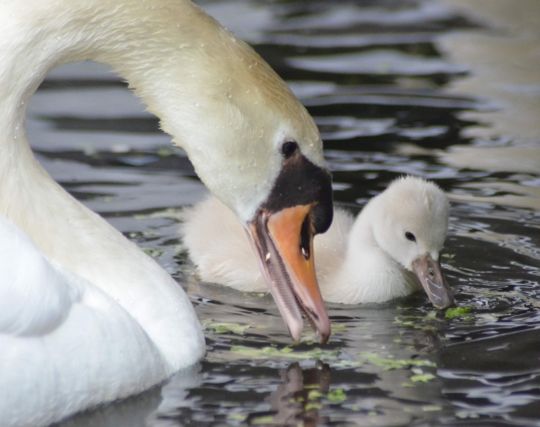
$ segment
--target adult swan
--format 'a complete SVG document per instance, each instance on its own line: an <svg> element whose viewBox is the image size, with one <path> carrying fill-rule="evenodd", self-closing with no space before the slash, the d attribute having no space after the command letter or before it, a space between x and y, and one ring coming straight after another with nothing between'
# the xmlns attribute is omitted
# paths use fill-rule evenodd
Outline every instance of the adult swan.
<svg viewBox="0 0 540 427"><path fill-rule="evenodd" d="M46 425L83 409L141 391L165 379L172 373L199 360L204 352L204 340L193 310L181 288L157 265L106 222L67 194L37 163L25 137L24 120L27 102L50 68L66 62L90 59L110 65L161 120L161 125L187 153L204 184L239 216L252 240L276 303L294 339L299 337L304 312L325 342L331 330L313 270L312 235L327 230L332 216L330 177L325 169L320 137L311 117L267 64L253 51L187 0L3 0L0 5L0 369L0 419L2 425Z"/></svg>

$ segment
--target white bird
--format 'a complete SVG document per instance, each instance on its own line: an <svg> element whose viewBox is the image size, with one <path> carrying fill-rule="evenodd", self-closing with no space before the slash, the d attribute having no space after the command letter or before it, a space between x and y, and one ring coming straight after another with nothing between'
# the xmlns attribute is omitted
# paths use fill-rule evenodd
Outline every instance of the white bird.
<svg viewBox="0 0 540 427"><path fill-rule="evenodd" d="M0 4L0 130L0 391L0 425L5 426L48 424L95 405L134 394L160 382L179 369L193 364L204 355L204 340L195 312L181 287L151 259L104 220L70 196L44 170L35 159L25 135L24 122L27 103L49 69L63 63L89 59L109 64L145 102L149 110L161 118L161 125L187 153L204 184L237 214L250 232L278 306L294 339L302 330L302 312L306 312L325 342L331 330L318 287L310 253L313 234L327 230L332 216L330 176L325 167L319 133L309 114L269 66L254 51L187 0L24 0L3 0ZM285 192L289 185L304 191Z"/></svg>
<svg viewBox="0 0 540 427"><path fill-rule="evenodd" d="M433 183L414 177L409 176L393 181L386 190L369 201L355 220L350 213L336 208L333 223L328 231L315 237L316 269L323 298L327 301L341 303L377 303L407 295L423 287L435 307L444 308L452 304L453 298L440 267L439 258L447 233L449 209L448 199L444 192ZM212 196L184 211L181 233L185 245L202 281L222 284L243 291L265 292L267 288L257 266L257 260L250 249L247 237L241 225L228 208Z"/></svg>

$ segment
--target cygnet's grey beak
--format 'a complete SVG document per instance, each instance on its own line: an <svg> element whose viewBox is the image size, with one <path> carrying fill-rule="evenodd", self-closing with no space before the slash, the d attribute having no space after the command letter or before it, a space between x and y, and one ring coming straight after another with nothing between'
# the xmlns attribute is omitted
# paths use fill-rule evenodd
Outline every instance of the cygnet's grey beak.
<svg viewBox="0 0 540 427"><path fill-rule="evenodd" d="M413 261L412 266L413 270L432 304L439 309L444 309L453 305L454 301L453 295L444 275L443 275L439 261L434 260L428 253L419 257Z"/></svg>

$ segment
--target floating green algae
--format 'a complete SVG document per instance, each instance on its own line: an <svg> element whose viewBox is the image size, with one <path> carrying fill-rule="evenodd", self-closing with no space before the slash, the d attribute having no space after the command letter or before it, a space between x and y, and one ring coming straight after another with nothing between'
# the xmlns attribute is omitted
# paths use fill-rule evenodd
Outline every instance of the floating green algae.
<svg viewBox="0 0 540 427"><path fill-rule="evenodd" d="M466 306L461 306L463 307L453 307L446 309L445 314L445 318L449 320L456 318L462 318L466 319L471 318L471 308Z"/></svg>
<svg viewBox="0 0 540 427"><path fill-rule="evenodd" d="M323 396L323 392L322 394L320 391L313 389L308 392L308 399L310 400L314 400L318 399Z"/></svg>
<svg viewBox="0 0 540 427"><path fill-rule="evenodd" d="M204 324L205 329L210 330L217 334L225 334L230 333L238 335L245 335L246 330L250 328L250 325L228 322L219 322L205 321Z"/></svg>
<svg viewBox="0 0 540 427"><path fill-rule="evenodd" d="M306 411L313 410L318 410L322 408L322 406L320 403L316 402L309 402L304 406L304 410Z"/></svg>
<svg viewBox="0 0 540 427"><path fill-rule="evenodd" d="M347 325L343 323L333 323L332 326L332 332L334 333L338 333L345 332L347 329Z"/></svg>
<svg viewBox="0 0 540 427"><path fill-rule="evenodd" d="M409 315L404 315L396 316L393 323L401 327L425 331L429 332L433 332L437 331L437 327L435 323L437 311L430 311L429 313L423 316Z"/></svg>
<svg viewBox="0 0 540 427"><path fill-rule="evenodd" d="M157 258L161 256L163 253L163 251L159 249L155 248L148 247L142 249L144 253L145 253L151 257L153 258Z"/></svg>
<svg viewBox="0 0 540 427"><path fill-rule="evenodd" d="M233 353L251 358L283 358L299 360L315 359L326 360L336 360L338 353L338 351L323 350L319 348L315 348L310 350L296 350L289 346L282 347L280 348L272 346L268 346L260 348L255 348L240 345L236 346L232 346L230 350Z"/></svg>
<svg viewBox="0 0 540 427"><path fill-rule="evenodd" d="M262 416L254 418L251 420L251 424L254 425L260 425L273 424L274 422L274 417L271 415L267 415L269 416Z"/></svg>
<svg viewBox="0 0 540 427"><path fill-rule="evenodd" d="M227 415L227 419L231 421L237 421L241 422L245 421L247 417L245 414L239 413L231 413Z"/></svg>
<svg viewBox="0 0 540 427"><path fill-rule="evenodd" d="M346 400L346 395L345 391L341 388L338 388L331 390L327 393L326 398L332 403L340 403Z"/></svg>
<svg viewBox="0 0 540 427"><path fill-rule="evenodd" d="M339 350L324 350L317 347L305 350L299 350L289 346L280 347L274 346L268 346L256 348L240 345L230 347L230 352L239 356L251 359L274 359L279 358L293 360L321 360L331 364L334 367L344 368L359 367L367 363L381 368L386 371L401 369L411 369L423 367L434 367L436 366L432 361L424 359L400 359L389 357L382 357L377 354L368 352L361 353L357 359L347 360L339 359Z"/></svg>
<svg viewBox="0 0 540 427"><path fill-rule="evenodd" d="M163 158L172 156L173 154L174 156L174 151L173 147L165 146L161 146L156 152L156 153L158 156Z"/></svg>
<svg viewBox="0 0 540 427"><path fill-rule="evenodd" d="M391 370L408 368L415 367L435 367L434 363L428 360L424 359L403 359L385 358L378 355L374 353L366 353L361 353L361 357L365 359L369 363L382 368L385 370Z"/></svg>
<svg viewBox="0 0 540 427"><path fill-rule="evenodd" d="M414 375L410 377L410 381L414 383L426 383L434 379L435 379L435 375L428 373L420 373Z"/></svg>
<svg viewBox="0 0 540 427"><path fill-rule="evenodd" d="M318 390L310 389L307 395L307 402L300 396L296 398L291 400L291 403L304 403L304 409L307 411L311 409L321 409L324 403L321 403L321 399L324 399L328 402L332 404L341 403L346 400L347 397L345 391L341 388L337 388L327 392L326 394Z"/></svg>

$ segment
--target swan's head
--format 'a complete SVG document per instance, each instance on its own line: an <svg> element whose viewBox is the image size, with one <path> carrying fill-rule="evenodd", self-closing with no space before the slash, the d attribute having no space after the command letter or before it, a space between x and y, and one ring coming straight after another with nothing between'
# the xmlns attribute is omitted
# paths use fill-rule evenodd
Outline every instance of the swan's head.
<svg viewBox="0 0 540 427"><path fill-rule="evenodd" d="M373 232L378 245L396 261L409 271L414 272L433 305L439 308L445 308L453 304L452 294L440 267L439 258L447 234L449 210L449 202L444 192L436 184L414 177L409 176L396 180L382 193L375 199L373 215Z"/></svg>
<svg viewBox="0 0 540 427"><path fill-rule="evenodd" d="M306 316L318 331L321 341L325 342L330 334L330 323L321 297L314 270L312 237L327 230L332 220L332 204L331 177L326 167L322 152L322 143L318 130L311 117L285 84L251 48L236 39L229 33L220 29L218 40L204 46L203 55L199 49L193 62L187 61L182 70L185 76L179 97L163 97L162 103L181 98L191 100L161 109L174 113L162 121L163 126L187 152L198 175L212 193L235 212L243 223L259 256L261 267L275 301L294 339L298 340L303 327L302 313Z"/></svg>

